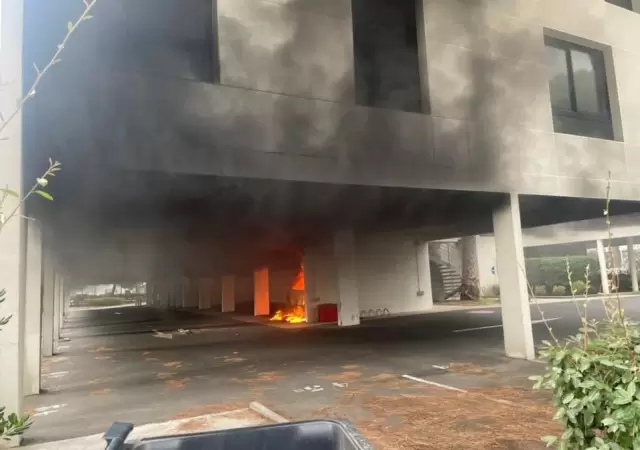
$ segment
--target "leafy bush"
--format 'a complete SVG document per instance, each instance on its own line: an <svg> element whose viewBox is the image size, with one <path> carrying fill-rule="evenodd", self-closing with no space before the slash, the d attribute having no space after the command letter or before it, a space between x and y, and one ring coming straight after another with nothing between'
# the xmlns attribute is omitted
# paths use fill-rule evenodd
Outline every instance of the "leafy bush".
<svg viewBox="0 0 640 450"><path fill-rule="evenodd" d="M0 406L0 438L4 439L23 434L32 424L31 416L25 415L18 417L14 412L5 417L5 407Z"/></svg>
<svg viewBox="0 0 640 450"><path fill-rule="evenodd" d="M571 270L571 279L573 283L580 281L585 282L585 273L589 267L589 283L593 290L598 291L600 287L599 265L596 259L586 256L569 256L567 257L556 257L528 258L525 262L527 279L532 286L545 286L545 293L535 295L552 295L555 286L564 286L567 293L570 292L569 281L567 270L567 261Z"/></svg>
<svg viewBox="0 0 640 450"><path fill-rule="evenodd" d="M587 286L585 282L581 280L578 280L572 283L573 287L573 293L577 295L583 295L585 294L587 290Z"/></svg>
<svg viewBox="0 0 640 450"><path fill-rule="evenodd" d="M619 295L605 296L602 302L606 319L601 322L588 319L588 301L584 301L584 307L576 305L581 314L582 327L577 334L561 343L547 324L553 342L544 341L540 353L547 361L547 368L542 376L530 377L536 382L534 387L551 390L556 410L555 418L563 425L564 431L561 436L548 436L543 438L549 446L555 444L559 450L640 450L640 326L626 319ZM610 243L611 239L611 219L609 215L610 184L607 189L605 215ZM587 286L579 286L577 280L572 282L576 291ZM572 277L575 272L572 267L567 276Z"/></svg>
<svg viewBox="0 0 640 450"><path fill-rule="evenodd" d="M544 437L549 444L557 443L557 449L640 449L640 375L638 364L640 353L640 328L624 319L621 315L613 312L614 320L602 326L592 322L586 328L563 344L546 342L540 354L548 360L547 370L543 376L530 378L537 382L535 387L552 390L556 412L554 418L564 425L565 432L559 437Z"/></svg>
<svg viewBox="0 0 640 450"><path fill-rule="evenodd" d="M558 285L553 287L552 294L555 296L563 296L565 295L567 291L566 287L561 285Z"/></svg>
<svg viewBox="0 0 640 450"><path fill-rule="evenodd" d="M546 290L546 286L542 285L538 285L533 288L534 294L537 298L539 296L543 296L547 295Z"/></svg>

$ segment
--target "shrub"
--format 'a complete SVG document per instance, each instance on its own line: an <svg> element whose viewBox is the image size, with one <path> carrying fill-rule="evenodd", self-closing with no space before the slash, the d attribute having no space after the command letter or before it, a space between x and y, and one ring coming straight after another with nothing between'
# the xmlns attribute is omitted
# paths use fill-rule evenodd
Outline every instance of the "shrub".
<svg viewBox="0 0 640 450"><path fill-rule="evenodd" d="M546 291L546 287L543 285L538 285L534 287L534 295L537 296L543 296L547 295Z"/></svg>
<svg viewBox="0 0 640 450"><path fill-rule="evenodd" d="M556 411L554 418L563 425L564 431L560 436L548 436L542 439L561 450L615 450L640 450L640 326L626 319L619 295L604 297L602 303L605 313L603 322L591 320L587 310L588 302L584 302L584 308L579 307L582 325L578 333L562 342L556 338L551 327L547 326L552 342L544 341L540 354L548 361L544 375L531 377L536 383L534 387L551 390ZM608 185L605 213L609 237L611 241L609 207L610 184Z"/></svg>
<svg viewBox="0 0 640 450"><path fill-rule="evenodd" d="M581 280L576 280L578 281L573 282L573 293L577 295L582 295L586 294L587 286L585 282Z"/></svg>
<svg viewBox="0 0 640 450"><path fill-rule="evenodd" d="M552 294L555 296L563 296L566 294L567 290L565 286L559 285L557 285L553 287Z"/></svg>
<svg viewBox="0 0 640 450"><path fill-rule="evenodd" d="M640 374L638 370L638 356L640 352L640 328L624 319L623 315L613 312L613 320L599 326L593 323L564 343L546 343L540 354L548 360L547 370L543 376L531 377L536 382L535 387L552 391L556 412L554 418L564 426L564 432L559 438L550 436L544 438L550 445L557 442L557 449L640 449Z"/></svg>
<svg viewBox="0 0 640 450"><path fill-rule="evenodd" d="M564 286L566 291L569 292L569 281L567 271L567 261L568 261L571 273L571 279L573 283L580 281L584 282L587 269L589 266L589 283L594 289L599 290L600 284L599 265L596 259L586 256L570 256L566 257L556 257L528 258L525 263L528 282L533 286L545 286L546 289L545 294L535 294L538 295L552 295L555 286Z"/></svg>

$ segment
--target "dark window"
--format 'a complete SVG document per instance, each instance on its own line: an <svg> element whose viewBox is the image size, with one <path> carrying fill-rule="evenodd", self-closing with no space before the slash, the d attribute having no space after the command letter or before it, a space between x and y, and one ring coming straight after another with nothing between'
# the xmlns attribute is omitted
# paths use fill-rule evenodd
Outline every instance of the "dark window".
<svg viewBox="0 0 640 450"><path fill-rule="evenodd" d="M361 105L417 112L422 112L426 105L421 105L422 101L418 49L416 10L416 0L352 0L353 27L355 62L356 94L357 102Z"/></svg>
<svg viewBox="0 0 640 450"><path fill-rule="evenodd" d="M602 52L556 39L546 38L547 58L547 63L549 70L549 81L554 123L554 128L556 132L608 139L613 139L613 132L606 80L604 57Z"/></svg>
<svg viewBox="0 0 640 450"><path fill-rule="evenodd" d="M110 24L114 42L111 46L103 51L111 60L109 65L123 70L155 75L170 78L181 78L214 83L219 81L219 69L216 21L212 19L217 16L215 0L127 0L115 10L119 11Z"/></svg>
<svg viewBox="0 0 640 450"><path fill-rule="evenodd" d="M604 0L607 2L612 4L629 10L633 10L632 4L632 0Z"/></svg>

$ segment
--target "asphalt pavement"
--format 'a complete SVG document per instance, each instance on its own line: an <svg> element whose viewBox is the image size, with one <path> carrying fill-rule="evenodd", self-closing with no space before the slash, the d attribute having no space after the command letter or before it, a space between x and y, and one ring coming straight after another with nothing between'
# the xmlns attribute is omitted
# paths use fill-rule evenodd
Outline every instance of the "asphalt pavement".
<svg viewBox="0 0 640 450"><path fill-rule="evenodd" d="M293 419L316 417L323 409L337 404L341 389L349 385L368 383L372 392L384 389L374 381L386 378L398 379L406 375L461 389L495 386L529 386L528 376L543 369L539 363L505 358L500 308L480 308L365 321L361 326L345 328L329 326L284 329L235 321L230 315L204 315L186 312L161 312L148 308L129 307L95 311L72 311L63 333L71 339L60 343L59 354L43 361L43 395L27 397L26 404L37 420L26 438L32 442L57 440L102 432L112 421L122 420L143 424L243 407L256 399ZM540 314L541 309L558 337L565 337L576 332L580 323L576 305L570 302L532 305L531 313L536 343L550 336ZM629 317L640 320L640 297L627 297L621 301ZM604 311L599 300L592 300L589 306L590 318L603 318ZM453 371L454 367L478 368L468 371Z"/></svg>

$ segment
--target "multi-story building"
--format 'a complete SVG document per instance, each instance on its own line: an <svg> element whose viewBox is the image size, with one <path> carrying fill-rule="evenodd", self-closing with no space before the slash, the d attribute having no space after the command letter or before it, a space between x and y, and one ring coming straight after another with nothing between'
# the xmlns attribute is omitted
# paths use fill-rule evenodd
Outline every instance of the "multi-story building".
<svg viewBox="0 0 640 450"><path fill-rule="evenodd" d="M205 306L214 300L233 308L236 294L247 291L257 313L269 312L269 295L255 295L254 282L264 289L264 267L278 270L303 255L309 320L318 301L339 304L339 325L357 325L361 311L384 309L400 313L428 309L432 302L427 241L495 231L507 355L526 358L534 356L529 310L524 273L521 228L601 216L606 188L609 183L615 212L635 211L640 189L636 177L640 170L640 3L629 0L98 0L90 20L83 23L62 50L62 60L51 68L0 144L0 183L28 185L52 157L63 162L63 171L51 186L56 202L26 205L41 222L14 221L2 230L0 284L12 294L0 309L16 319L0 334L3 375L0 399L10 398L21 378L23 325L34 336L42 331L29 317L39 315L39 306L29 306L44 263L26 258L29 247L44 245L45 340L51 341L49 319L59 307L60 278L72 283L141 280L189 279L191 285L207 286ZM2 77L8 87L2 98L5 116L35 79L34 64L41 71L84 6L78 1L4 0L2 15ZM155 282L155 304L163 308L175 300L167 283ZM26 314L19 299L27 296Z"/></svg>

